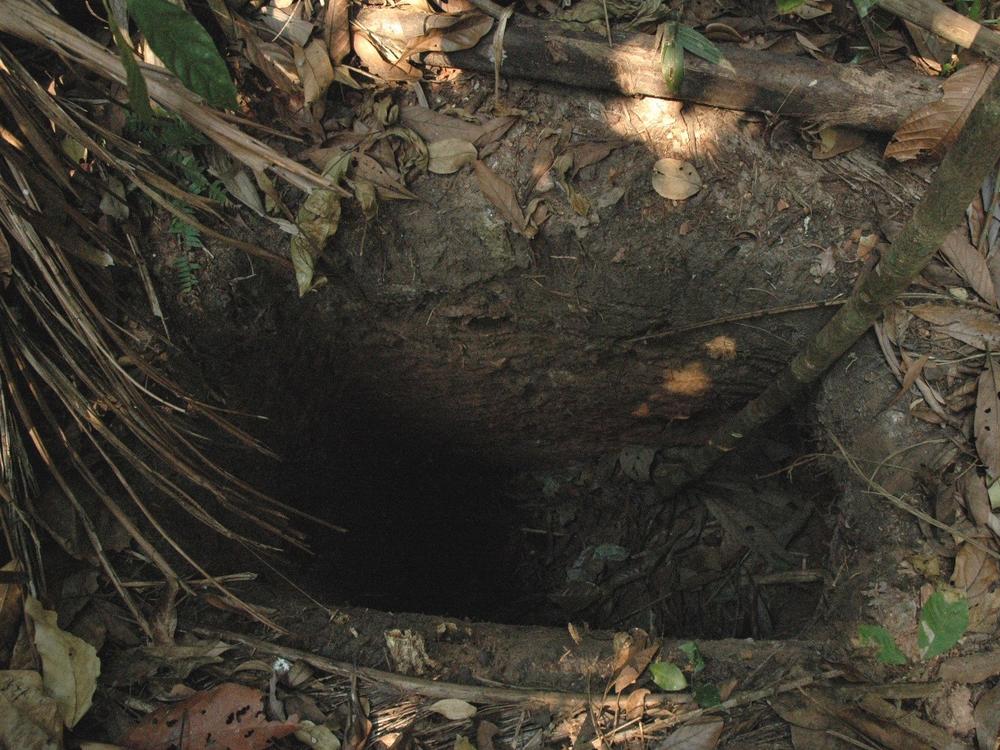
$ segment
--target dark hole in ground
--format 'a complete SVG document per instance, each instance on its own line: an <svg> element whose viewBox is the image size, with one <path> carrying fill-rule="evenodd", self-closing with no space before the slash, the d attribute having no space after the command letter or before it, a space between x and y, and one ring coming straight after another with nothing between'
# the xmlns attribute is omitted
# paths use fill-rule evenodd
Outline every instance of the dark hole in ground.
<svg viewBox="0 0 1000 750"><path fill-rule="evenodd" d="M320 602L520 624L562 624L571 619L601 628L638 626L690 637L795 637L814 619L823 589L822 576L800 581L795 570L821 570L827 559L834 485L808 470L797 470L793 481L775 472L808 450L809 426L783 423L747 444L712 476L707 486L665 504L651 487L624 478L614 456L582 457L579 467L535 472L485 460L483 447L453 436L446 426L403 415L388 397L374 392L361 374L351 380L332 376L328 363L277 362L272 351L265 364L243 362L236 371L258 374L248 393L269 393L256 407L272 419L256 433L286 459L278 464L254 458L247 477L285 503L350 530L343 535L303 521L315 557L285 552L286 574ZM582 568L587 583L603 587L599 599L577 608L576 593L563 590ZM581 559L596 550L610 558L604 564ZM285 389L266 385L279 374ZM615 560L619 547L628 557Z"/></svg>
<svg viewBox="0 0 1000 750"><path fill-rule="evenodd" d="M348 391L309 415L307 430L292 437L278 436L273 440L286 460L268 470L263 482L273 495L303 511L347 528L347 533L328 532L320 526L310 529L310 542L316 557L294 556L295 581L319 600L390 610L485 618L495 615L500 604L516 596L517 584L506 538L514 515L504 492L512 472L508 467L490 464L429 425L404 421L366 394Z"/></svg>

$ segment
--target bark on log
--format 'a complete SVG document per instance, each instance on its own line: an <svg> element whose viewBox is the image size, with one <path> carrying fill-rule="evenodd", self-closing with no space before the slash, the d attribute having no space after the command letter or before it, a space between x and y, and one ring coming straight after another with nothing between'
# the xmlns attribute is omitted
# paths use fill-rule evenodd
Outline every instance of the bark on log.
<svg viewBox="0 0 1000 750"><path fill-rule="evenodd" d="M939 91L934 79L885 70L866 72L856 66L823 63L816 60L747 50L733 45L719 45L733 69L729 70L691 55L685 56L685 75L679 92L672 94L663 78L652 35L613 33L614 47L594 36L568 31L560 24L517 15L509 21L503 41L505 53L502 75L626 94L678 99L729 109L769 112L836 125L846 125L873 131L894 132L910 112L937 98ZM421 14L385 8L365 8L358 14L358 24L378 36L401 41ZM465 51L429 54L426 58L428 64L493 74L494 66L491 48L493 35L487 35L476 47Z"/></svg>

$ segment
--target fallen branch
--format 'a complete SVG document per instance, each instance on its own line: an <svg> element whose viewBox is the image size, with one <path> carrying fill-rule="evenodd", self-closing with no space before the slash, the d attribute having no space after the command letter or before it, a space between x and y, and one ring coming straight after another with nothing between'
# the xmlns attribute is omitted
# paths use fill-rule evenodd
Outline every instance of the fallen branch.
<svg viewBox="0 0 1000 750"><path fill-rule="evenodd" d="M910 112L936 99L940 93L934 79L880 69L869 73L856 66L823 63L812 59L747 50L734 45L719 45L732 68L714 65L691 55L685 56L685 74L680 90L674 94L664 81L653 35L637 33L613 33L613 48L603 38L569 31L558 23L518 15L511 19L505 31L503 72L506 76L599 90L683 100L729 109L765 112L876 131L894 132ZM406 46L406 29L413 29L422 14L382 7L368 7L360 10L355 24L368 33ZM472 49L457 52L429 54L425 59L429 65L469 70L487 74L495 72L490 34Z"/></svg>
<svg viewBox="0 0 1000 750"><path fill-rule="evenodd" d="M944 159L906 227L877 266L865 279L849 300L775 379L768 388L719 429L707 445L679 452L664 451L664 460L654 469L654 480L664 497L670 497L681 487L705 475L724 454L734 449L741 439L779 414L812 384L867 331L888 304L900 295L931 260L945 238L964 217L965 210L1000 156L1000 79L999 75L992 82L973 110L957 140Z"/></svg>
<svg viewBox="0 0 1000 750"><path fill-rule="evenodd" d="M879 6L897 16L924 28L942 38L967 49L971 49L995 60L1000 60L1000 34L949 8L937 0L880 0Z"/></svg>

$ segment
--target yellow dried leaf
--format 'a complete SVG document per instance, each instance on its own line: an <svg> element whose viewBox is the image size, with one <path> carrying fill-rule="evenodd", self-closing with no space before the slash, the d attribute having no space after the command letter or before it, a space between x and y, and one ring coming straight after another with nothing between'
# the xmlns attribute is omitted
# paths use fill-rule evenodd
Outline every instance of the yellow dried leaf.
<svg viewBox="0 0 1000 750"><path fill-rule="evenodd" d="M96 687L96 681L100 671L100 661L93 646L79 638L60 629L57 624L57 612L44 609L37 599L28 596L23 610L34 626L34 643L42 662L42 678L46 694L52 697L59 703L64 725L71 729L89 710Z"/></svg>
<svg viewBox="0 0 1000 750"><path fill-rule="evenodd" d="M854 129L843 127L826 127L819 131L819 143L812 148L812 157L819 160L832 158L855 149L862 145L866 141L863 133Z"/></svg>

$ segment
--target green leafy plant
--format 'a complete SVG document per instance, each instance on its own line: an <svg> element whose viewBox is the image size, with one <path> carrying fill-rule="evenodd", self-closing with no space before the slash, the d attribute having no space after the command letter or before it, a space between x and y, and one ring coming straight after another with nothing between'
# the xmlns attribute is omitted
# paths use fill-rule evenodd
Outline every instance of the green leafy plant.
<svg viewBox="0 0 1000 750"><path fill-rule="evenodd" d="M779 13L783 14L792 13L802 6L806 4L806 0L776 0L776 8Z"/></svg>
<svg viewBox="0 0 1000 750"><path fill-rule="evenodd" d="M947 651L955 645L965 632L969 623L969 614L968 603L964 598L939 591L930 596L923 608L918 636L918 647L924 659L931 659Z"/></svg>
<svg viewBox="0 0 1000 750"><path fill-rule="evenodd" d="M907 660L896 644L891 634L884 627L873 625L859 625L859 634L862 644L871 644L879 647L879 651L875 658L882 663L894 665L904 665Z"/></svg>
<svg viewBox="0 0 1000 750"><path fill-rule="evenodd" d="M684 75L684 51L689 52L713 64L732 70L731 64L724 58L720 49L709 39L693 28L671 21L660 24L657 35L661 56L661 72L670 92L677 92L680 88Z"/></svg>
<svg viewBox="0 0 1000 750"><path fill-rule="evenodd" d="M648 669L654 683L663 690L669 692L674 692L682 690L686 688L688 684L686 679L680 668L671 662L658 661L651 664Z"/></svg>
<svg viewBox="0 0 1000 750"><path fill-rule="evenodd" d="M696 643L692 641L681 643L678 648L688 657L690 670L694 674L701 672L705 667L704 659Z"/></svg>
<svg viewBox="0 0 1000 750"><path fill-rule="evenodd" d="M178 284L182 293L190 293L198 284L198 279L195 272L201 269L201 265L195 262L191 262L186 253L183 253L174 260L174 268Z"/></svg>
<svg viewBox="0 0 1000 750"><path fill-rule="evenodd" d="M709 708L720 705L722 702L720 692L716 685L705 683L694 688L693 696L697 704L702 708Z"/></svg>
<svg viewBox="0 0 1000 750"><path fill-rule="evenodd" d="M853 0L856 10L861 18L865 18L869 13L877 4L877 0Z"/></svg>
<svg viewBox="0 0 1000 750"><path fill-rule="evenodd" d="M969 625L969 612L967 600L957 594L937 591L928 598L921 611L917 644L922 658L928 660L940 655L952 648L964 634ZM884 627L873 625L860 625L859 636L863 644L874 644L880 648L876 658L883 663L903 666L907 661L906 657L898 647L890 633Z"/></svg>
<svg viewBox="0 0 1000 750"><path fill-rule="evenodd" d="M211 105L222 108L233 108L237 107L236 90L226 65L209 34L193 15L183 8L166 0L127 0L127 6L130 15L154 52L188 89L202 96Z"/></svg>
<svg viewBox="0 0 1000 750"><path fill-rule="evenodd" d="M126 119L126 134L133 140L141 144L156 156L159 162L171 171L179 184L189 193L207 197L220 203L227 203L227 193L223 184L210 176L205 165L195 152L196 148L208 144L204 136L178 117L161 117L151 121L134 115ZM179 218L174 216L168 230L178 237L185 249L203 248L200 232L195 227ZM171 201L184 214L192 214L190 208L177 201Z"/></svg>

